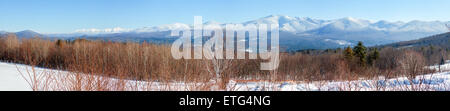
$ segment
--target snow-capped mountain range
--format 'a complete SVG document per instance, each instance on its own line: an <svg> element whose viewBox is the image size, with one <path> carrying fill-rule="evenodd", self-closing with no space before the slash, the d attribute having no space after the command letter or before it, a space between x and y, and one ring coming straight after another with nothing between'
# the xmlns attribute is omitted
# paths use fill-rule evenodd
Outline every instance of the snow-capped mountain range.
<svg viewBox="0 0 450 111"><path fill-rule="evenodd" d="M407 22L398 21L394 22L382 20L380 21L373 21L349 17L339 19L329 20L316 19L305 17L295 17L280 15L272 15L254 20L236 24L248 25L249 24L279 24L280 30L280 45L287 50L314 49L320 49L342 47L352 45L359 41L363 41L367 45L371 46L376 45L380 45L400 41L412 40L449 31L445 24L450 24L450 21L418 21L418 20ZM193 27L191 24L179 23L133 29L119 28L121 27L102 29L83 29L77 30L73 33L63 34L45 34L49 37L76 37L97 38L122 41L141 41L146 40L150 42L156 38L159 40L164 40L165 38L169 38L173 39L168 31L178 29L190 29ZM211 24L224 26L225 24L213 21L203 23L204 26L213 25Z"/></svg>
<svg viewBox="0 0 450 111"><path fill-rule="evenodd" d="M410 31L417 32L444 32L448 31L445 24L450 24L449 20L445 22L439 21L418 21L418 20L407 22L395 21L397 22L391 22L383 20L374 22L367 20L348 17L332 20L313 19L306 17L293 17L281 15L271 15L259 19L242 23L240 23L244 25L251 24L279 24L281 31L296 33L304 33L308 31L321 30L331 29L345 31L354 31L371 30L391 32L406 32ZM166 31L178 29L185 29L192 28L192 25L189 24L178 23L164 25L151 27L146 27L134 29L126 29L118 27L114 28L100 29L79 29L74 32L81 33L91 34L100 33L111 33L134 32L151 32ZM204 25L216 24L225 25L218 22L205 22Z"/></svg>

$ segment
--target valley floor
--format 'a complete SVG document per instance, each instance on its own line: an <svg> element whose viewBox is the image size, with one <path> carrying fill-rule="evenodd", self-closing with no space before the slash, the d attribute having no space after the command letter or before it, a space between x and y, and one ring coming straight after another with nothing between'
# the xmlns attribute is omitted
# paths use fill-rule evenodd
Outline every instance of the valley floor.
<svg viewBox="0 0 450 111"><path fill-rule="evenodd" d="M162 82L156 81L152 82L146 81L122 80L106 77L102 77L83 74L78 74L62 71L40 68L34 68L30 66L0 62L0 91L20 91L43 90L125 90L152 91L171 90L180 91L203 90L215 90L238 91L389 91L393 90L398 91L418 91L450 91L450 64L441 65L441 72L432 74L427 74L418 76L414 79L407 79L406 77L388 78L380 77L376 79L363 79L351 81L316 81L312 82L294 81L275 82L265 81L250 81L246 82L231 80L227 84L225 89L219 87L218 83L212 80L204 83L167 82ZM430 66L427 68L438 68L438 66Z"/></svg>

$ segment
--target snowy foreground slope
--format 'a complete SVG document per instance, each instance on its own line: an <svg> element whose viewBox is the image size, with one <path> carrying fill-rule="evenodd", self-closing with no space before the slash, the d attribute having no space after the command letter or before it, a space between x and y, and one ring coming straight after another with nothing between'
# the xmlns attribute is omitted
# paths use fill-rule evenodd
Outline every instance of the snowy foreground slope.
<svg viewBox="0 0 450 111"><path fill-rule="evenodd" d="M165 90L187 91L194 90L219 90L216 82L213 81L204 83L163 82L150 82L127 80L120 80L112 78L87 75L85 74L76 74L63 71L52 70L40 68L33 68L29 66L0 62L0 91L29 91L34 89L37 90L150 90L154 91ZM316 81L307 83L300 81L278 82L269 82L265 81L255 82L237 82L232 80L227 84L227 88L224 90L233 91L362 91L409 90L427 90L435 91L450 90L450 64L440 65L443 72L418 76L414 80L409 80L405 77L401 77L388 79L381 77L377 79L365 80L343 81ZM430 66L429 68L438 68L438 66ZM26 72L35 72L36 76L31 73Z"/></svg>
<svg viewBox="0 0 450 111"><path fill-rule="evenodd" d="M19 73L16 67L17 66L13 64L9 64L1 62L0 63L0 91L25 91L32 90L27 83Z"/></svg>

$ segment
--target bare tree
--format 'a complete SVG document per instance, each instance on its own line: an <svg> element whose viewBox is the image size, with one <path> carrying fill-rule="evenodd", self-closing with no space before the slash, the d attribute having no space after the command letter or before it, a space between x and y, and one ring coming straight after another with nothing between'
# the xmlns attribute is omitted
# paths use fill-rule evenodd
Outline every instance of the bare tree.
<svg viewBox="0 0 450 111"><path fill-rule="evenodd" d="M208 72L214 76L217 78L215 79L221 79L221 76L223 76L226 70L230 68L232 65L232 60L226 59L220 59L216 57L213 57L211 60L207 61L205 61L205 65Z"/></svg>
<svg viewBox="0 0 450 111"><path fill-rule="evenodd" d="M417 53L418 52L407 50L409 51L405 51L404 53L400 58L399 63L402 69L402 72L408 76L408 79L413 79L418 75L423 73L424 72L425 62L425 58L421 55L423 54Z"/></svg>
<svg viewBox="0 0 450 111"><path fill-rule="evenodd" d="M228 74L234 72L230 70L233 70L233 60L229 59L225 59L215 56L214 57L214 53L205 53L205 55L208 55L212 57L212 58L204 60L204 63L209 74L214 77L214 81L219 84L219 88L222 89L226 89L227 85L229 81Z"/></svg>
<svg viewBox="0 0 450 111"><path fill-rule="evenodd" d="M422 80L419 80L418 82L415 80L418 75L423 74L424 74L425 70L424 68L425 66L425 59L422 54L419 53L411 50L408 50L404 52L400 58L399 62L402 74L406 75L408 80L411 85L411 90L420 90L420 87L422 83ZM413 85L415 84L418 84L418 86Z"/></svg>

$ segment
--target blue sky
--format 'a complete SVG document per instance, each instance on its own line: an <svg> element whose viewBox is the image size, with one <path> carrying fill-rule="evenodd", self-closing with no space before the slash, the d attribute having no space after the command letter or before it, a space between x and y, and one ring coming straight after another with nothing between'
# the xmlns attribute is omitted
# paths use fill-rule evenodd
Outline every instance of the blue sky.
<svg viewBox="0 0 450 111"><path fill-rule="evenodd" d="M29 29L43 33L63 33L72 32L77 29L92 28L111 28L115 27L130 28L138 28L148 26L154 26L179 22L192 24L194 16L203 16L204 21L208 21L212 20L224 23L238 23L263 17L274 14L303 17L310 17L320 19L335 19L345 17L352 17L373 20L401 21L420 20L433 21L431 20L450 21L450 0L0 0L0 30L10 31L14 32Z"/></svg>

